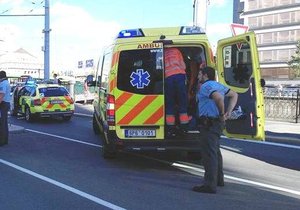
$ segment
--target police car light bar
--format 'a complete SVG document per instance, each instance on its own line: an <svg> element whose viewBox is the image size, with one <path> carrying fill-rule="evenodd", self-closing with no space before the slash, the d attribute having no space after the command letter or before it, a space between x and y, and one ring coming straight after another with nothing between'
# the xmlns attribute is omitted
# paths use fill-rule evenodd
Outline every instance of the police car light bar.
<svg viewBox="0 0 300 210"><path fill-rule="evenodd" d="M188 35L201 34L205 34L205 33L204 29L198 26L182 26L179 34L182 35Z"/></svg>
<svg viewBox="0 0 300 210"><path fill-rule="evenodd" d="M117 37L118 38L127 38L140 37L144 37L144 35L141 29L131 29L127 30L124 30L120 31Z"/></svg>

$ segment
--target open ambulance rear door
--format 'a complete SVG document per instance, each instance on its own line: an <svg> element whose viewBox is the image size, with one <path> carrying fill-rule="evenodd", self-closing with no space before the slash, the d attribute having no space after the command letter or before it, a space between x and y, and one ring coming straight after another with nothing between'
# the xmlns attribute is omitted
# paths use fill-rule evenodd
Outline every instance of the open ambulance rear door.
<svg viewBox="0 0 300 210"><path fill-rule="evenodd" d="M255 35L254 32L249 32L244 34L220 40L218 43L217 54L217 61L218 81L223 84L224 84L239 94L238 101L232 116L232 119L226 120L226 128L224 133L228 137L243 139L265 140L264 123L265 123L263 91L261 85L260 69Z"/></svg>

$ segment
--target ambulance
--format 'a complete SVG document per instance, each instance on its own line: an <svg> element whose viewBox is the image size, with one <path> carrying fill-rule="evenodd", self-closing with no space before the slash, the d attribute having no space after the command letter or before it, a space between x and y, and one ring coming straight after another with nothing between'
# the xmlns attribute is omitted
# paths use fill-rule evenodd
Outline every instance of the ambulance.
<svg viewBox="0 0 300 210"><path fill-rule="evenodd" d="M202 28L193 26L189 27L181 27L155 28L142 28L120 31L112 45L106 48L99 60L97 69L94 75L88 75L87 80L88 86L93 86L95 90L93 122L93 129L96 134L101 134L103 145L103 158L111 158L116 156L117 152L122 150L137 151L149 150L160 151L170 150L191 151L199 151L199 132L196 121L197 112L195 96L197 89L197 76L198 68L202 66L210 66L216 68L219 82L227 86L239 94L236 110L237 117L227 121L224 135L231 138L242 139L264 140L265 136L264 129L264 105L256 40L254 32L249 32L241 35L219 40L215 57L207 36ZM187 131L171 138L166 134L164 75L164 50L171 47L177 47L182 54L186 65L186 84L189 97L188 102L188 113L191 118Z"/></svg>

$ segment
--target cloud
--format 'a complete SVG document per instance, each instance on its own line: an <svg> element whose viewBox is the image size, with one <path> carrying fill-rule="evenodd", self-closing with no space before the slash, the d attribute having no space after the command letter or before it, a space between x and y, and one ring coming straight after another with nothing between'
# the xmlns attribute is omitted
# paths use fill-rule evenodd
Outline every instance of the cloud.
<svg viewBox="0 0 300 210"><path fill-rule="evenodd" d="M97 56L104 46L108 45L120 29L119 23L111 22L106 22L93 18L88 12L81 8L60 3L56 3L51 9L51 30L50 34L51 38L52 54L53 61L57 66L73 68L77 65L77 61L94 58Z"/></svg>
<svg viewBox="0 0 300 210"><path fill-rule="evenodd" d="M221 7L227 4L231 3L233 3L229 1L229 2L226 0L209 0L211 6L214 7L212 6Z"/></svg>
<svg viewBox="0 0 300 210"><path fill-rule="evenodd" d="M224 23L222 24L211 24L207 26L207 34L212 46L212 47L216 47L217 45L218 40L229 37L233 36L232 35L230 27L230 24Z"/></svg>

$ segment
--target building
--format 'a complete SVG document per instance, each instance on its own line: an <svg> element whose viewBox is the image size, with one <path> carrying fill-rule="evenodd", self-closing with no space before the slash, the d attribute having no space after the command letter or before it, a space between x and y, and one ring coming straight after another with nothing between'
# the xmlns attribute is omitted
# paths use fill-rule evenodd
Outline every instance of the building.
<svg viewBox="0 0 300 210"><path fill-rule="evenodd" d="M8 77L19 77L22 75L29 75L33 77L34 78L44 78L44 67L43 63L39 59L32 55L22 48L19 49L13 52L8 52L4 54L0 55L0 69L6 71Z"/></svg>
<svg viewBox="0 0 300 210"><path fill-rule="evenodd" d="M233 22L249 26L249 30L255 32L257 36L257 40L260 62L262 77L268 80L284 80L293 79L295 76L289 68L287 61L291 59L291 56L295 54L297 41L300 40L300 0L234 0L233 11Z"/></svg>

